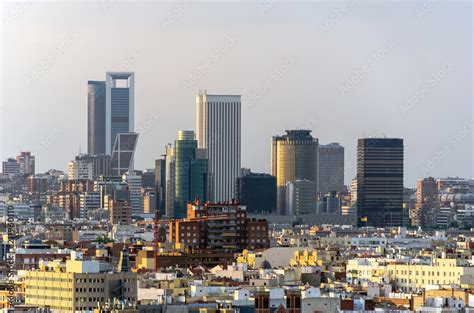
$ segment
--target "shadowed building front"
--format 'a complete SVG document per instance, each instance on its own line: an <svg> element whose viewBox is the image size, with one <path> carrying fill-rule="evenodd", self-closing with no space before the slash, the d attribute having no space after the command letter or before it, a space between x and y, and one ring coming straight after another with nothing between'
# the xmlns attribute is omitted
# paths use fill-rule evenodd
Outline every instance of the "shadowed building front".
<svg viewBox="0 0 474 313"><path fill-rule="evenodd" d="M358 140L357 189L357 214L359 227L366 226L382 227L399 226L404 224L403 204L404 152L403 139L383 138L367 138Z"/></svg>

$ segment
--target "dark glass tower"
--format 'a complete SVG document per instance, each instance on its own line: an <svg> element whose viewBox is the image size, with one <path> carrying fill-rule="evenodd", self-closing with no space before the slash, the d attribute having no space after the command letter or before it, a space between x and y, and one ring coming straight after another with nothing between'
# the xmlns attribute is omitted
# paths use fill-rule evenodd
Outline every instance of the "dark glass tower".
<svg viewBox="0 0 474 313"><path fill-rule="evenodd" d="M260 173L248 173L247 175L237 178L236 187L236 198L243 204L247 206L247 213L267 213L276 212L277 204L277 182L276 177L268 174Z"/></svg>
<svg viewBox="0 0 474 313"><path fill-rule="evenodd" d="M180 131L178 140L175 141L174 154L174 167L175 171L174 184L174 218L182 218L186 217L187 205L187 201L193 201L197 198L204 202L207 200L207 178L208 164L206 158L200 158L197 146L197 140L194 140L194 131Z"/></svg>
<svg viewBox="0 0 474 313"><path fill-rule="evenodd" d="M88 81L88 147L88 154L91 155L106 154L106 87L105 81Z"/></svg>
<svg viewBox="0 0 474 313"><path fill-rule="evenodd" d="M379 138L358 139L357 189L357 214L359 227L367 226L381 227L400 226L404 224L403 213L404 146L403 145L403 139Z"/></svg>

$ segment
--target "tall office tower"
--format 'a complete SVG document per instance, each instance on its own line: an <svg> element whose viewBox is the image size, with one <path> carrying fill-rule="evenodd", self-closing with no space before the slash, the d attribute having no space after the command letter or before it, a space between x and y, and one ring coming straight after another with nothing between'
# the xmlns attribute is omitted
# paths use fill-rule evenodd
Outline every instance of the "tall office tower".
<svg viewBox="0 0 474 313"><path fill-rule="evenodd" d="M134 130L134 72L106 72L106 126L105 128L106 134L105 138L106 142L106 154L111 155L113 146L116 141L117 134L122 133L132 133Z"/></svg>
<svg viewBox="0 0 474 313"><path fill-rule="evenodd" d="M118 133L116 137L115 143L112 152L110 168L111 174L113 176L120 176L129 171L133 170L134 155L138 137L138 133Z"/></svg>
<svg viewBox="0 0 474 313"><path fill-rule="evenodd" d="M30 152L21 152L16 158L16 160L20 167L20 174L24 174L29 175L35 174L35 156L32 156Z"/></svg>
<svg viewBox="0 0 474 313"><path fill-rule="evenodd" d="M437 188L437 184L436 180L432 177L417 180L416 201L415 208L411 212L411 221L413 226L426 226L428 219L429 209L431 209L436 196L438 192Z"/></svg>
<svg viewBox="0 0 474 313"><path fill-rule="evenodd" d="M317 181L318 177L317 170L317 159L318 139L311 136L311 130L286 130L286 134L281 136L274 136L272 139L272 175L277 177L277 209L278 213L283 215L287 213L286 202L286 186L288 182L299 180L309 180L314 182L315 190L317 194Z"/></svg>
<svg viewBox="0 0 474 313"><path fill-rule="evenodd" d="M248 171L238 178L236 184L236 198L241 203L247 206L247 213L272 213L276 211L276 177L265 173L253 173Z"/></svg>
<svg viewBox="0 0 474 313"><path fill-rule="evenodd" d="M7 161L2 162L2 173L8 175L19 175L20 173L20 166L14 158L8 158Z"/></svg>
<svg viewBox="0 0 474 313"><path fill-rule="evenodd" d="M155 189L156 195L157 207L161 215L165 214L166 192L166 160L164 158L155 160Z"/></svg>
<svg viewBox="0 0 474 313"><path fill-rule="evenodd" d="M403 202L404 148L403 139L381 138L367 138L358 140L357 187L357 214L359 227L366 226L382 227L399 226L404 225Z"/></svg>
<svg viewBox="0 0 474 313"><path fill-rule="evenodd" d="M142 195L141 191L142 179L141 174L137 171L131 171L123 174L122 179L123 182L127 183L128 187L129 193L130 204L132 208L132 216L136 216L142 213L142 207L143 209L142 200Z"/></svg>
<svg viewBox="0 0 474 313"><path fill-rule="evenodd" d="M197 141L195 140L194 131L186 131L179 131L178 138L175 142L173 150L173 161L171 165L175 168L170 170L174 175L174 179L169 182L173 185L174 195L174 201L173 218L182 218L186 217L187 202L198 199L203 202L207 201L207 191L208 181L207 176L208 165L207 160L197 147Z"/></svg>
<svg viewBox="0 0 474 313"><path fill-rule="evenodd" d="M175 196L174 187L175 176L174 155L174 149L171 144L168 144L165 149L165 210L163 214L170 218L174 217L174 194Z"/></svg>
<svg viewBox="0 0 474 313"><path fill-rule="evenodd" d="M316 213L317 203L317 193L316 182L304 179L302 180L297 179L293 181L288 181L286 185L286 207L287 211L284 213L287 215L296 215Z"/></svg>
<svg viewBox="0 0 474 313"><path fill-rule="evenodd" d="M106 154L106 85L105 81L88 81L88 113L87 117L88 123L88 155Z"/></svg>
<svg viewBox="0 0 474 313"><path fill-rule="evenodd" d="M326 145L319 145L318 150L318 155L319 193L323 196L332 191L340 193L345 191L344 182L344 148L338 143L333 143Z"/></svg>
<svg viewBox="0 0 474 313"><path fill-rule="evenodd" d="M240 171L241 163L241 95L214 95L200 94L196 96L196 104L197 110L196 123L198 148L206 150L208 162L208 168L210 176L210 191L209 200L213 202L220 202L230 200L235 197L235 183Z"/></svg>

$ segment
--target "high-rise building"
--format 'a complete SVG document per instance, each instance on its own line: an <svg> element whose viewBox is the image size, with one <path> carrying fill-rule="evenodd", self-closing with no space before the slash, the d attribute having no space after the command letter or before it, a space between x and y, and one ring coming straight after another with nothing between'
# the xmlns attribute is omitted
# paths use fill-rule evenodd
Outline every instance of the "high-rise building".
<svg viewBox="0 0 474 313"><path fill-rule="evenodd" d="M112 176L120 176L129 171L133 170L134 155L138 138L138 133L118 133L115 138L116 138L113 150L112 151L110 170Z"/></svg>
<svg viewBox="0 0 474 313"><path fill-rule="evenodd" d="M88 192L84 192L80 194L80 217L83 218L87 218L90 212L99 208L100 208L100 192L89 191Z"/></svg>
<svg viewBox="0 0 474 313"><path fill-rule="evenodd" d="M209 200L215 202L221 202L230 200L235 197L234 193L235 189L235 183L240 171L241 163L241 95L214 95L200 94L196 96L196 104L197 110L196 123L198 148L206 150L208 162L208 168L210 180L210 191Z"/></svg>
<svg viewBox="0 0 474 313"><path fill-rule="evenodd" d="M357 214L359 227L369 225L367 226L381 227L400 226L405 224L403 210L404 148L403 139L387 138L366 138L358 140L357 187Z"/></svg>
<svg viewBox="0 0 474 313"><path fill-rule="evenodd" d="M2 162L2 173L8 175L19 175L20 173L20 166L14 158L8 158L7 161Z"/></svg>
<svg viewBox="0 0 474 313"><path fill-rule="evenodd" d="M155 187L155 169L146 169L142 174L142 187L154 189Z"/></svg>
<svg viewBox="0 0 474 313"><path fill-rule="evenodd" d="M31 175L35 174L35 156L32 156L30 152L21 152L16 158L17 163L19 164L20 170L20 174Z"/></svg>
<svg viewBox="0 0 474 313"><path fill-rule="evenodd" d="M318 146L318 156L319 192L322 196L332 191L335 191L340 193L345 191L344 182L344 148L338 143L330 143L332 144Z"/></svg>
<svg viewBox="0 0 474 313"><path fill-rule="evenodd" d="M428 212L430 208L432 208L433 203L438 192L437 186L437 182L432 176L427 178L419 179L417 182L416 198L416 202L415 207L411 212L411 221L412 225L417 226L426 226L428 219Z"/></svg>
<svg viewBox="0 0 474 313"><path fill-rule="evenodd" d="M168 144L165 149L165 205L165 209L164 214L168 217L173 217L174 213L174 202L175 204L174 198L175 194L174 190L175 184L174 185L175 179L174 152L174 149L171 144Z"/></svg>
<svg viewBox="0 0 474 313"><path fill-rule="evenodd" d="M106 154L106 85L105 81L88 81L88 113L87 117L88 121L88 155Z"/></svg>
<svg viewBox="0 0 474 313"><path fill-rule="evenodd" d="M248 213L268 213L276 211L276 177L265 173L256 173L248 172L237 179L236 186L236 199L242 204L246 205Z"/></svg>
<svg viewBox="0 0 474 313"><path fill-rule="evenodd" d="M69 161L68 164L68 180L93 180L93 163L86 159L81 156L79 156L73 161Z"/></svg>
<svg viewBox="0 0 474 313"><path fill-rule="evenodd" d="M106 154L111 154L118 133L132 133L134 130L134 72L106 72L106 118L105 125Z"/></svg>
<svg viewBox="0 0 474 313"><path fill-rule="evenodd" d="M288 181L286 185L286 210L285 215L296 215L316 213L317 203L317 193L316 182L314 181L304 179L302 180L297 179L293 181Z"/></svg>
<svg viewBox="0 0 474 313"><path fill-rule="evenodd" d="M129 192L130 204L132 208L132 215L134 216L138 215L142 213L142 196L141 191L142 179L141 174L137 171L132 171L125 173L122 177L122 181L127 183Z"/></svg>
<svg viewBox="0 0 474 313"><path fill-rule="evenodd" d="M142 188L143 204L143 213L146 214L154 214L157 207L156 195L154 191L149 189Z"/></svg>
<svg viewBox="0 0 474 313"><path fill-rule="evenodd" d="M166 160L163 158L155 160L155 187L157 203L157 208L159 209L160 215L165 214L166 192Z"/></svg>
<svg viewBox="0 0 474 313"><path fill-rule="evenodd" d="M286 187L288 182L299 180L309 180L314 182L315 191L317 194L317 181L318 177L317 170L318 158L317 154L318 144L318 139L311 136L311 130L286 130L286 134L281 136L274 136L272 139L272 175L277 178L277 209L279 214L284 214L287 212L286 203Z"/></svg>
<svg viewBox="0 0 474 313"><path fill-rule="evenodd" d="M201 158L197 148L197 141L195 140L193 131L179 131L178 140L175 141L174 152L174 202L175 204L173 217L178 218L182 218L186 216L187 202L198 199L204 202L207 201L207 189L208 180L207 178L208 162L206 158Z"/></svg>

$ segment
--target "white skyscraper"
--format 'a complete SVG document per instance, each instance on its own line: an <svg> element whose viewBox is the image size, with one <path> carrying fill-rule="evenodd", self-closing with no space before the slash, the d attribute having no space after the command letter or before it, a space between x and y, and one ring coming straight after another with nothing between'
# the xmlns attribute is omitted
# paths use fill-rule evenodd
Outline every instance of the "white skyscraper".
<svg viewBox="0 0 474 313"><path fill-rule="evenodd" d="M198 144L198 148L206 149L210 179L209 199L214 202L231 200L234 196L235 188L235 181L238 176L241 165L241 95L208 95L204 93L196 96L196 124Z"/></svg>

